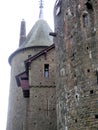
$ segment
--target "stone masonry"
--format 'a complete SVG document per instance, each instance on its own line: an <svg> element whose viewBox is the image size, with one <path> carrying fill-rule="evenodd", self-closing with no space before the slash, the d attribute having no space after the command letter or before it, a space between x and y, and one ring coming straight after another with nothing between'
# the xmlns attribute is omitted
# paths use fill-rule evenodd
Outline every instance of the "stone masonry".
<svg viewBox="0 0 98 130"><path fill-rule="evenodd" d="M11 55L10 59L12 58L12 60L10 60L11 67L11 74L10 87L9 102L8 113L7 126L7 130L20 130L24 129L25 125L25 117L27 102L27 98L26 100L23 96L23 93L21 87L18 87L16 81L15 76L19 74L20 73L22 73L25 69L24 61L28 58L28 55L32 55L32 56L41 51L44 48L40 48L36 47L38 48L31 48L22 50L15 55Z"/></svg>
<svg viewBox="0 0 98 130"><path fill-rule="evenodd" d="M49 32L51 32L51 30L49 26L45 20L41 19L39 19L34 25L31 29L27 36L26 35L26 31L25 22L23 19L21 23L20 34L19 48L11 54L9 58L9 62L11 66L11 78L10 83L9 102L8 111L7 128L5 129L10 130L51 130L55 129L56 130L56 100L56 96L55 75L55 53L54 49L53 38L49 36Z"/></svg>
<svg viewBox="0 0 98 130"><path fill-rule="evenodd" d="M56 95L55 78L55 53L54 48L49 51L44 53L44 54L39 56L35 59L32 59L30 64L29 67L29 79L30 95L29 99L27 102L26 126L26 130L55 130L57 129L56 116ZM44 72L44 66L45 64L49 64L49 77L45 77Z"/></svg>
<svg viewBox="0 0 98 130"><path fill-rule="evenodd" d="M57 98L57 124L58 130L98 130L98 1L96 0L57 0L55 4L54 11L54 17L55 29L56 37L54 37L54 41L56 48L56 54L57 58L56 65L57 65L56 72L56 76Z"/></svg>

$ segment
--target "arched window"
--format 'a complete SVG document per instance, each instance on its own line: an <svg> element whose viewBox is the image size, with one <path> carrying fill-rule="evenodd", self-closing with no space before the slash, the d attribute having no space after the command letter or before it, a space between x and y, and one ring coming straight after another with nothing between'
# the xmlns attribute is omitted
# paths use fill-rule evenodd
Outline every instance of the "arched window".
<svg viewBox="0 0 98 130"><path fill-rule="evenodd" d="M88 15L89 14L83 14L83 27L87 27L89 22Z"/></svg>

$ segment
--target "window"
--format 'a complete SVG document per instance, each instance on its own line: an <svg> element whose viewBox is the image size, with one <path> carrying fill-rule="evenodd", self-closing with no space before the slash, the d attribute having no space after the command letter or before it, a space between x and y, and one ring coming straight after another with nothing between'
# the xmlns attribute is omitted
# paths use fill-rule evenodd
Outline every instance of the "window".
<svg viewBox="0 0 98 130"><path fill-rule="evenodd" d="M85 14L83 16L83 27L87 27L88 25L88 16L89 15Z"/></svg>
<svg viewBox="0 0 98 130"><path fill-rule="evenodd" d="M44 64L44 77L48 78L49 76L49 64Z"/></svg>
<svg viewBox="0 0 98 130"><path fill-rule="evenodd" d="M93 94L95 92L92 90L90 90L90 94Z"/></svg>
<svg viewBox="0 0 98 130"><path fill-rule="evenodd" d="M87 9L92 10L93 10L93 6L92 5L91 0L88 0L85 4L87 8Z"/></svg>
<svg viewBox="0 0 98 130"><path fill-rule="evenodd" d="M96 71L97 83L98 85L98 70L96 70Z"/></svg>
<svg viewBox="0 0 98 130"><path fill-rule="evenodd" d="M29 98L30 94L29 90L23 90L23 94L24 98Z"/></svg>
<svg viewBox="0 0 98 130"><path fill-rule="evenodd" d="M96 113L95 118L98 119L98 114L97 115Z"/></svg>

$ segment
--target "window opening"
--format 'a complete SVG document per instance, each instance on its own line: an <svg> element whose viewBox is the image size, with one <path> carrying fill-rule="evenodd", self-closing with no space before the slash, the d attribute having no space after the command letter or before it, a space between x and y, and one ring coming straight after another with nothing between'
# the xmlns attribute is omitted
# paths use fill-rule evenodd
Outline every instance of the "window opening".
<svg viewBox="0 0 98 130"><path fill-rule="evenodd" d="M49 64L45 64L44 67L44 77L48 78L49 76Z"/></svg>
<svg viewBox="0 0 98 130"><path fill-rule="evenodd" d="M77 119L75 119L76 124L77 123Z"/></svg>
<svg viewBox="0 0 98 130"><path fill-rule="evenodd" d="M87 51L89 48L90 47L87 47Z"/></svg>
<svg viewBox="0 0 98 130"><path fill-rule="evenodd" d="M90 71L90 69L87 69L88 74Z"/></svg>
<svg viewBox="0 0 98 130"><path fill-rule="evenodd" d="M86 5L87 9L92 10L93 10L93 6L92 5L91 0L88 0L85 5Z"/></svg>
<svg viewBox="0 0 98 130"><path fill-rule="evenodd" d="M23 90L23 94L24 98L29 98L30 94L29 90Z"/></svg>
<svg viewBox="0 0 98 130"><path fill-rule="evenodd" d="M96 71L97 83L98 85L98 70L96 70Z"/></svg>
<svg viewBox="0 0 98 130"><path fill-rule="evenodd" d="M52 122L48 123L51 125L52 125Z"/></svg>
<svg viewBox="0 0 98 130"><path fill-rule="evenodd" d="M95 92L92 90L90 90L90 94L93 94Z"/></svg>
<svg viewBox="0 0 98 130"><path fill-rule="evenodd" d="M85 14L83 16L83 27L87 27L88 25L88 16L89 15Z"/></svg>
<svg viewBox="0 0 98 130"><path fill-rule="evenodd" d="M96 113L95 118L98 119L98 114L97 115Z"/></svg>
<svg viewBox="0 0 98 130"><path fill-rule="evenodd" d="M76 95L76 98L78 98L78 95Z"/></svg>

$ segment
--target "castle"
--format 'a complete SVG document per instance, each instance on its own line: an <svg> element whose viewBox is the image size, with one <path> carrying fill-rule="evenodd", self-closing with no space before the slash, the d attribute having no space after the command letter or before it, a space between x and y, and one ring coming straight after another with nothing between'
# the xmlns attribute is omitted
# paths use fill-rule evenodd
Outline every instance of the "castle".
<svg viewBox="0 0 98 130"><path fill-rule="evenodd" d="M54 26L55 30L53 33L45 20L42 19L43 15L42 16L43 6L42 1L40 1L40 13L39 20L35 24L28 35L26 37L25 26L25 22L24 19L21 23L19 48L9 57L9 62L11 66L11 78L10 87L9 104L7 126L7 130L71 130L98 130L98 62L97 58L98 54L98 1L96 0L56 0L54 7Z"/></svg>

